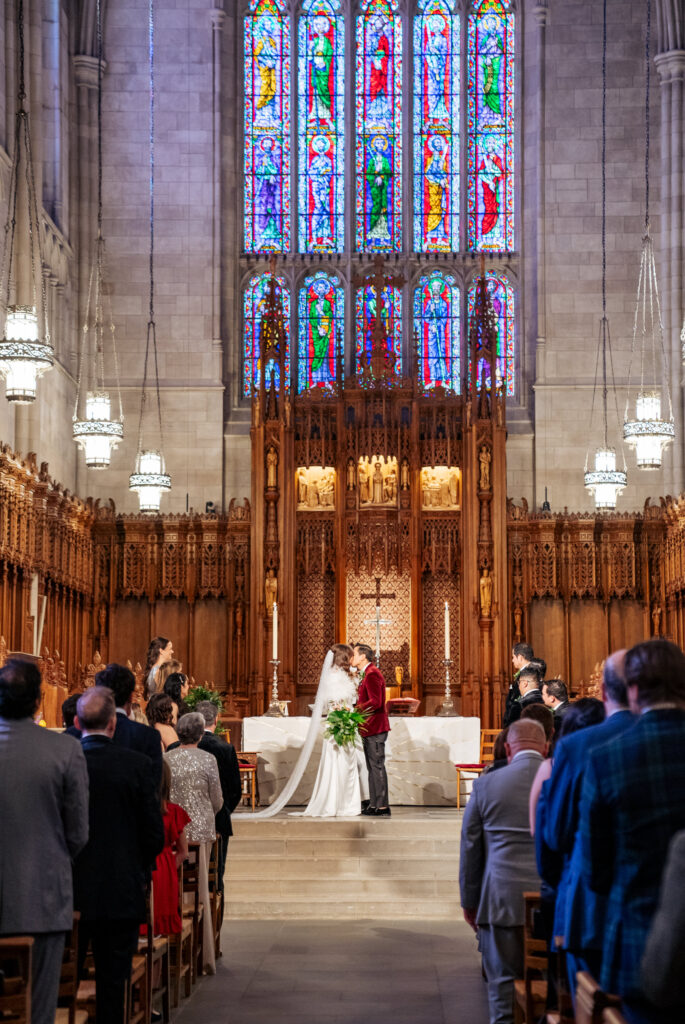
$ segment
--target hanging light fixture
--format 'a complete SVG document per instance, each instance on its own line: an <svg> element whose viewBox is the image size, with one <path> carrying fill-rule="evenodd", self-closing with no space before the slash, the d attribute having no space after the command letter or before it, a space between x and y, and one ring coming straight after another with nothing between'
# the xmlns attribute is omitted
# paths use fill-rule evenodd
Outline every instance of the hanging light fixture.
<svg viewBox="0 0 685 1024"><path fill-rule="evenodd" d="M6 396L9 401L25 405L35 400L38 376L53 366L54 354L50 341L42 253L41 229L34 176L29 114L26 108L25 75L24 16L23 0L18 0L16 10L18 50L18 86L13 155L10 173L7 217L0 280L5 319L3 336L0 340L0 373L6 381ZM40 288L35 284L40 278Z"/></svg>
<svg viewBox="0 0 685 1024"><path fill-rule="evenodd" d="M141 512L159 512L162 494L171 489L171 477L166 473L163 452L163 439L156 336L156 327L154 317L154 7L153 0L149 0L149 87L150 103L149 126L150 174L149 180L150 198L150 240L149 273L150 277L149 310L139 424L137 453L134 473L129 477L129 489L138 493ZM143 446L143 436L148 386L148 368L151 351L154 364L154 369L159 441L157 446Z"/></svg>
<svg viewBox="0 0 685 1024"><path fill-rule="evenodd" d="M628 483L624 460L623 470L617 469L615 449L608 443L608 404L607 357L611 366L612 388L616 399L609 325L606 309L606 88L607 80L606 61L607 39L607 0L603 0L602 105L602 309L590 424L591 433L597 387L599 362L601 357L602 369L603 440L594 452L594 469L588 469L590 451L586 454L584 478L585 486L594 498L596 509L615 509L618 496Z"/></svg>
<svg viewBox="0 0 685 1024"><path fill-rule="evenodd" d="M630 420L628 413L630 393L627 397L623 428L623 436L626 443L635 449L638 469L660 469L664 450L675 438L675 428L673 416L658 289L654 248L650 232L649 204L650 96L651 0L647 0L647 20L645 50L646 87L645 108L645 232L643 238L637 292L628 380L629 390L634 355L639 333L640 339L640 387L636 400L636 416ZM662 386L666 392L668 419L661 419ZM664 371L661 385L658 374L658 350Z"/></svg>
<svg viewBox="0 0 685 1024"><path fill-rule="evenodd" d="M102 74L103 56L101 2L96 0L98 63L97 118L98 140L98 200L97 233L94 258L90 274L86 310L79 355L77 387L73 419L73 439L84 449L86 466L95 470L109 467L112 451L123 438L123 416L115 341L115 331L110 308L108 317L115 384L118 401L118 420L112 417L110 394L105 385L104 281L105 248L102 230ZM79 419L79 407L82 403L85 389L84 415Z"/></svg>

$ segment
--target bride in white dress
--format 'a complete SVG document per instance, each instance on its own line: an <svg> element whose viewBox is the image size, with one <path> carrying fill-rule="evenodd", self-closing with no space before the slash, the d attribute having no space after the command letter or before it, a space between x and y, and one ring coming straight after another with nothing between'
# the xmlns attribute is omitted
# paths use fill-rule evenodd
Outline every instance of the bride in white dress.
<svg viewBox="0 0 685 1024"><path fill-rule="evenodd" d="M357 735L355 745L340 747L332 737L324 737L320 762L312 795L303 816L320 817L344 817L360 815L362 799L368 799L368 780L361 738ZM312 712L312 717L305 741L291 776L283 790L269 807L251 816L251 820L272 817L285 807L295 792L309 761L317 737L325 724L325 718L332 706L354 707L357 696L357 685L350 664L353 649L343 644L335 644L326 655Z"/></svg>

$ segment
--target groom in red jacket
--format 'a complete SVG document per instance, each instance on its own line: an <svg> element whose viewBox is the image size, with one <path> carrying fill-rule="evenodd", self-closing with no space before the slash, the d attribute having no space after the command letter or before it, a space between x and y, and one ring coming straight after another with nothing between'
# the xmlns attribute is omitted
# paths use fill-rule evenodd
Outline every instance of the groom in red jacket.
<svg viewBox="0 0 685 1024"><path fill-rule="evenodd" d="M357 709L369 712L368 718L360 728L369 777L369 805L361 813L371 816L390 816L387 775L385 767L385 742L390 728L385 703L385 681L381 671L372 663L373 651L369 646L362 644L354 645L351 664L363 674L358 690Z"/></svg>

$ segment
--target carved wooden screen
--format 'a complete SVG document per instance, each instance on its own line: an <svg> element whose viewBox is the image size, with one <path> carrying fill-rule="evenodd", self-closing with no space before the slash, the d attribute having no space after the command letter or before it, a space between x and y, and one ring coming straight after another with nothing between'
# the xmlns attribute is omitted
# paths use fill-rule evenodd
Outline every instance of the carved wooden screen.
<svg viewBox="0 0 685 1024"><path fill-rule="evenodd" d="M433 575L427 573L422 578L423 600L423 681L426 694L440 694L444 693L445 669L443 662L445 655L445 602L449 602L450 618L450 652L452 663L450 674L453 690L457 694L460 675L460 595L458 579L445 573Z"/></svg>
<svg viewBox="0 0 685 1024"><path fill-rule="evenodd" d="M300 575L298 581L298 692L309 691L315 693L320 677L320 672L326 653L335 640L335 587L333 575L329 573L322 575Z"/></svg>
<svg viewBox="0 0 685 1024"><path fill-rule="evenodd" d="M380 580L380 600L381 618L391 620L389 624L381 627L381 652L380 667L389 685L395 682L395 666L402 666L405 682L409 680L410 666L410 649L413 642L411 615L411 581L407 571L401 575L393 567L383 576L379 565L379 572L370 574L364 570L356 574L348 570L347 585L347 637L349 641L368 643L375 651L376 643L375 625L364 621L374 619L376 606L375 596L377 591L376 579ZM394 597L383 597L387 594Z"/></svg>

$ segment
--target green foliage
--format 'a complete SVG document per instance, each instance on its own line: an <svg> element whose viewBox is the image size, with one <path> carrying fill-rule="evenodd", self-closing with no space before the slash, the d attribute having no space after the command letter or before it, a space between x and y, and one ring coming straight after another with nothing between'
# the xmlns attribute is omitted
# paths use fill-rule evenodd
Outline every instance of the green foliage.
<svg viewBox="0 0 685 1024"><path fill-rule="evenodd" d="M203 701L209 701L216 705L220 715L223 710L223 703L219 694L213 690L203 686L194 686L188 693L185 699L186 705L192 710L196 709L197 704ZM225 734L226 730L218 719L215 730L215 735L220 736Z"/></svg>
<svg viewBox="0 0 685 1024"><path fill-rule="evenodd" d="M360 728L366 720L368 713L342 707L331 710L326 718L327 726L323 736L333 739L337 745L342 747L354 744Z"/></svg>

